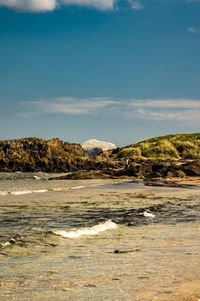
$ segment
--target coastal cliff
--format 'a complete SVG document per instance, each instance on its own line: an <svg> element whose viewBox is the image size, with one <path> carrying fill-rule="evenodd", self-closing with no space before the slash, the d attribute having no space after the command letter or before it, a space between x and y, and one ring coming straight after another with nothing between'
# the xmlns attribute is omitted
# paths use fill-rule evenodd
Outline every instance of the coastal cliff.
<svg viewBox="0 0 200 301"><path fill-rule="evenodd" d="M53 172L60 172L64 171L73 170L77 164L81 161L81 158L85 156L82 149L81 145L62 141L58 137L50 140L45 140L37 138L22 138L24 139L8 140L0 140L0 171L7 172L19 171L26 172L36 171Z"/></svg>

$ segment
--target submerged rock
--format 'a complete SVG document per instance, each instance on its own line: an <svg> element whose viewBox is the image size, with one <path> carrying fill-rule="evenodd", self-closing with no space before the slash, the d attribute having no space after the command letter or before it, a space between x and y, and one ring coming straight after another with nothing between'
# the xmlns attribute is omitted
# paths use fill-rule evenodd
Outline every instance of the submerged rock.
<svg viewBox="0 0 200 301"><path fill-rule="evenodd" d="M131 250L121 250L117 249L113 252L116 254L123 254L135 252L138 252L142 250L141 248L135 248Z"/></svg>

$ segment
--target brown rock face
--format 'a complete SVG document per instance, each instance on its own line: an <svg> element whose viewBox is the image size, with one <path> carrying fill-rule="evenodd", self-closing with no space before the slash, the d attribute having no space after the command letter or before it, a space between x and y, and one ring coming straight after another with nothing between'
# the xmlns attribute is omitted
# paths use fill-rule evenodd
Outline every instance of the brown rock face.
<svg viewBox="0 0 200 301"><path fill-rule="evenodd" d="M200 160L195 160L197 161L186 162L182 167L183 172L188 176L200 176Z"/></svg>
<svg viewBox="0 0 200 301"><path fill-rule="evenodd" d="M191 161L185 160L174 161L172 160L157 160L153 159L151 160L136 160L135 162L131 162L131 163L127 169L123 169L117 172L115 175L122 176L130 176L140 178L154 178L163 177L161 178L170 177L177 177L182 178L186 176L196 176L196 177L200 176L200 160L189 160Z"/></svg>
<svg viewBox="0 0 200 301"><path fill-rule="evenodd" d="M49 140L45 140L36 138L23 138L25 139L9 140L0 140L0 171L36 171L55 172L59 172L71 170L74 170L76 165L82 161L81 159L84 155L81 145L77 144L72 144L68 142L65 142L57 138Z"/></svg>

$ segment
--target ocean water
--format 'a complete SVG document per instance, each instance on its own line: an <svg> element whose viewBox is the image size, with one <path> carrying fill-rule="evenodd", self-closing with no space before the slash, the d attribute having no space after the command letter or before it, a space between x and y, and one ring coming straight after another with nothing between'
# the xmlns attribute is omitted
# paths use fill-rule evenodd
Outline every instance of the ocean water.
<svg viewBox="0 0 200 301"><path fill-rule="evenodd" d="M140 182L124 180L82 180L78 181L60 180L47 180L55 175L42 173L0 173L0 300L177 300L198 300L200 296L200 282L199 278L200 266L200 236L199 232L200 220L200 189L189 189L154 187L149 187Z"/></svg>

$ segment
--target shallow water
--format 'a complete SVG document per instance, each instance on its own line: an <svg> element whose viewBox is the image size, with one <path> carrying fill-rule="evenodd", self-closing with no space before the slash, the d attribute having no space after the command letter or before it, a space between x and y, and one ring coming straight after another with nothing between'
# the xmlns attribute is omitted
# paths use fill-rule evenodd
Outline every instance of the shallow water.
<svg viewBox="0 0 200 301"><path fill-rule="evenodd" d="M0 300L7 300L153 300L198 300L200 296L200 282L199 278L200 266L199 256L200 238L199 230L200 222L200 195L198 190L187 189L146 187L139 183L134 184L124 180L117 184L119 180L48 181L48 177L53 175L41 174L0 174L0 222L1 226L0 239ZM65 237L67 233L75 233L76 235Z"/></svg>

